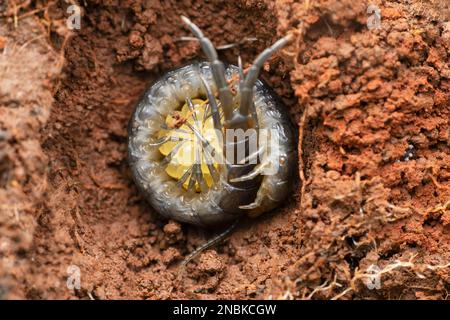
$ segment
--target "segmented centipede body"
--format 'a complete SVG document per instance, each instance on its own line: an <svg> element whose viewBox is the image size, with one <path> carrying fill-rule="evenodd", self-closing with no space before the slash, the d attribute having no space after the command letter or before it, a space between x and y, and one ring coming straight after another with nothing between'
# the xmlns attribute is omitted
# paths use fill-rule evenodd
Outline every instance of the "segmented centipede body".
<svg viewBox="0 0 450 320"><path fill-rule="evenodd" d="M193 63L167 73L150 87L138 103L129 125L129 159L134 178L140 190L159 213L167 217L180 221L202 226L212 226L227 223L244 214L255 216L274 208L288 196L296 165L296 149L295 136L289 117L272 92L258 77L262 65L272 54L290 41L290 36L284 37L260 54L245 75L239 58L239 66L229 65L225 66L218 58L217 52L209 39L204 36L201 30L186 17L181 18L198 39L209 61Z"/></svg>

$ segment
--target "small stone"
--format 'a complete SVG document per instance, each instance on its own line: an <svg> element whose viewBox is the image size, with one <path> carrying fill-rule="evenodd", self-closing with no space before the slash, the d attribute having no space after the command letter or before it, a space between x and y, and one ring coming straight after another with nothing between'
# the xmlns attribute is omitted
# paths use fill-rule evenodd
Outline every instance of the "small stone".
<svg viewBox="0 0 450 320"><path fill-rule="evenodd" d="M165 266L169 265L174 262L180 259L181 257L181 255L178 249L171 247L168 248L168 249L163 252L161 260Z"/></svg>
<svg viewBox="0 0 450 320"><path fill-rule="evenodd" d="M6 38L0 36L0 50L3 50L5 48L6 44Z"/></svg>
<svg viewBox="0 0 450 320"><path fill-rule="evenodd" d="M181 225L178 223L174 221L171 221L165 225L163 229L164 233L168 235L176 235L180 233L181 233Z"/></svg>
<svg viewBox="0 0 450 320"><path fill-rule="evenodd" d="M326 173L326 175L327 177L333 180L338 180L340 176L340 173L334 170L331 170Z"/></svg>
<svg viewBox="0 0 450 320"><path fill-rule="evenodd" d="M138 48L142 47L144 44L144 40L139 32L135 31L132 31L129 36L129 42L133 47Z"/></svg>
<svg viewBox="0 0 450 320"><path fill-rule="evenodd" d="M198 267L200 271L208 273L217 273L223 271L224 267L224 265L221 260L219 256L215 250L211 250L206 252L201 255Z"/></svg>
<svg viewBox="0 0 450 320"><path fill-rule="evenodd" d="M380 87L382 83L379 79L377 79L370 81L367 85L367 89L370 91L374 91Z"/></svg>

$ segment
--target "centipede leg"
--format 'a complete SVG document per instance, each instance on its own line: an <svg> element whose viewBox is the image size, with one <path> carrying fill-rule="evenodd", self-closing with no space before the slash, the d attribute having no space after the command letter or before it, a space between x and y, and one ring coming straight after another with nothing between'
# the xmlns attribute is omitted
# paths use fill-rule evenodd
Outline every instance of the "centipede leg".
<svg viewBox="0 0 450 320"><path fill-rule="evenodd" d="M181 264L182 269L183 268L191 261L201 254L201 253L224 240L237 226L240 220L241 219L236 219L228 228L221 233L209 240L205 243L199 247L197 248L186 257Z"/></svg>

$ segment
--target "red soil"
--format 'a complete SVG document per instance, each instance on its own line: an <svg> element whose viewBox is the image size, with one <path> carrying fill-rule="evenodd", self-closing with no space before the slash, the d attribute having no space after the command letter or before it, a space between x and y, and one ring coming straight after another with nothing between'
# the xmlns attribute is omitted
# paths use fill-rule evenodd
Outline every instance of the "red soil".
<svg viewBox="0 0 450 320"><path fill-rule="evenodd" d="M0 295L7 298L66 299L76 298L89 299L245 298L446 299L450 290L450 156L449 147L450 65L450 6L437 1L374 1L381 10L381 30L367 29L367 2L324 0L296 2L288 0L262 1L255 0L215 1L121 1L82 1L82 29L70 32L65 28L66 3L41 1L15 1L17 10L0 5L0 134ZM239 53L246 62L287 32L296 32L296 42L267 63L263 77L284 100L300 133L299 182L286 206L260 218L247 220L223 244L200 255L179 278L179 264L186 255L215 233L160 218L143 200L132 181L126 159L127 122L137 99L154 79L171 68L202 55L196 43L178 41L181 36L189 35L180 22L179 14L187 15L204 30L216 45L238 42L247 36L259 39L222 52L222 58L234 64ZM77 265L81 272L81 290L69 290L66 285L68 266ZM382 271L379 289L370 290L363 275L374 268Z"/></svg>

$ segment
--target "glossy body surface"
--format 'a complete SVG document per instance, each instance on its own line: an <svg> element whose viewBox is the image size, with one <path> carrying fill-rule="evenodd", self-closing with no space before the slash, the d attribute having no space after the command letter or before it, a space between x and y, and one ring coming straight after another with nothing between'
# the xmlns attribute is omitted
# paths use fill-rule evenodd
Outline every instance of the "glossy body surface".
<svg viewBox="0 0 450 320"><path fill-rule="evenodd" d="M277 207L288 196L297 163L295 134L289 117L271 91L265 84L256 78L262 62L257 60L245 75L241 66L229 65L225 67L218 59L212 44L186 19L188 25L199 39L210 61L193 63L167 73L151 86L138 103L129 125L129 160L135 182L145 197L160 214L179 221L207 227L228 223L243 214L255 216ZM263 61L276 49L276 44L262 53ZM283 39L277 42L284 46L287 39Z"/></svg>

